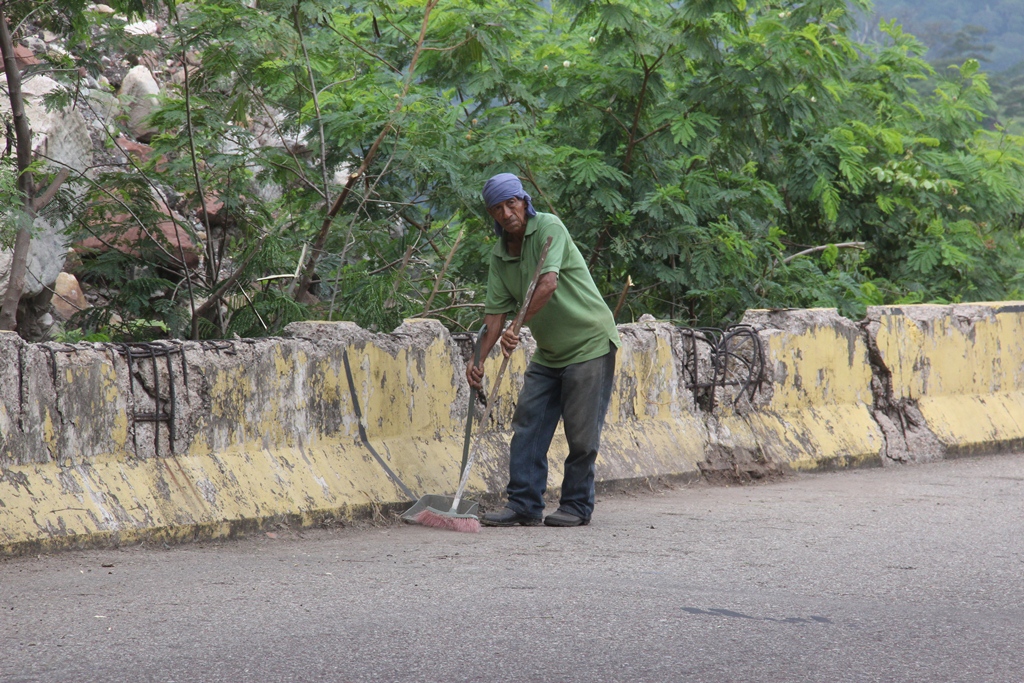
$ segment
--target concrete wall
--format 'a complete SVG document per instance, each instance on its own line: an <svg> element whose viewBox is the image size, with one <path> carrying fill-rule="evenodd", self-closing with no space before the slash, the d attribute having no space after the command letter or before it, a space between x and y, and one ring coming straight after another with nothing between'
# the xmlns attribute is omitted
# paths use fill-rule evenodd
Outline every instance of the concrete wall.
<svg viewBox="0 0 1024 683"><path fill-rule="evenodd" d="M1015 301L951 306L917 306L870 309L865 323L877 384L875 388L875 417L887 435L888 457L897 460L933 460L954 455L1006 451L1020 448L1024 441L1024 304Z"/></svg>
<svg viewBox="0 0 1024 683"><path fill-rule="evenodd" d="M762 471L775 472L791 468L801 470L878 463L884 451L884 436L872 416L872 368L869 362L867 341L859 325L838 315L834 310L749 311L743 321L757 329L762 340L770 390L754 401L722 406L716 414L718 430L710 462L714 467L720 462L740 473L746 466L752 477Z"/></svg>
<svg viewBox="0 0 1024 683"><path fill-rule="evenodd" d="M458 473L469 390L463 376L468 349L435 321L410 320L390 334L372 334L349 323L301 323L289 326L287 338L214 342L162 342L147 347L88 344L26 344L14 334L0 332L0 552L153 539L184 539L233 535L280 519L310 525L406 505L407 497L362 444L342 358L347 351L370 445L415 495L452 492ZM1015 449L1024 441L1024 305L997 303L872 309L860 324L840 317L832 310L748 311L741 334L722 338L650 320L620 327L623 344L598 467L599 480L609 482L670 476L748 479L801 470L938 459L952 455ZM532 343L527 333L522 352L513 357L469 484L472 495L499 494L505 485L510 421ZM558 433L552 451L551 488L560 483L564 437ZM486 372L493 378L499 362L496 350Z"/></svg>

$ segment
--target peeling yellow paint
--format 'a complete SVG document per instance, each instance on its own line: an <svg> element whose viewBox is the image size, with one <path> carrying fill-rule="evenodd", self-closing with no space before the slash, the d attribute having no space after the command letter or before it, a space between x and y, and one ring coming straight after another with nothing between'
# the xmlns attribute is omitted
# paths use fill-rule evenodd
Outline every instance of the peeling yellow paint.
<svg viewBox="0 0 1024 683"><path fill-rule="evenodd" d="M114 418L114 427L110 435L115 446L119 449L126 449L129 437L129 430L128 417L126 412L120 412Z"/></svg>
<svg viewBox="0 0 1024 683"><path fill-rule="evenodd" d="M340 353L346 348L371 445L415 494L450 494L456 487L461 460L466 392L462 366L443 331L406 345L365 340L276 348L236 365L224 364L193 375L192 382L204 381L209 412L198 417L177 456L135 458L126 454L132 428L113 364L65 369L64 378L88 403L64 406L64 419L89 428L89 411L117 410L106 418L113 451L69 459L58 451L76 443L66 428L58 435L50 409L43 410L42 441L63 460L11 466L0 480L0 552L161 538L169 540L230 536L280 517L310 525L325 517L345 518L404 498L360 440ZM598 463L598 479L606 481L697 473L712 451L741 452L798 470L876 463L886 443L872 412L871 371L866 340L847 323L811 325L799 332L771 331L761 335L774 381L761 405L738 412L725 405L710 417L691 406L668 326L624 327L632 341L617 354L616 379ZM914 399L937 438L952 448L973 449L1024 437L1024 316L990 305L972 324L940 314L927 324L894 310L882 316L876 343L892 374L894 399ZM518 352L511 361L469 483L469 496L501 492L507 478L509 427L528 360ZM549 487L559 486L567 444L559 429L551 447ZM501 359L495 351L484 366L488 383L493 381ZM0 426L10 425L10 417L0 404Z"/></svg>
<svg viewBox="0 0 1024 683"><path fill-rule="evenodd" d="M53 422L52 416L50 410L45 409L43 419L43 441L51 457L58 452L57 443L57 437Z"/></svg>
<svg viewBox="0 0 1024 683"><path fill-rule="evenodd" d="M104 398L107 403L113 403L117 398L120 391L117 382L117 374L112 364L105 363L100 366L100 372L104 382Z"/></svg>
<svg viewBox="0 0 1024 683"><path fill-rule="evenodd" d="M993 302L949 307L929 306L909 306L896 309L879 309L878 349L891 374L894 400L915 400L928 427L945 447L953 452L989 450L1000 444L1024 441L1024 315L1017 311L1020 302Z"/></svg>
<svg viewBox="0 0 1024 683"><path fill-rule="evenodd" d="M214 373L210 386L210 395L211 415L220 418L234 417L236 406L243 404L247 395L252 389L250 374L251 369L244 366L238 366L227 369L219 369Z"/></svg>
<svg viewBox="0 0 1024 683"><path fill-rule="evenodd" d="M780 410L796 409L825 404L871 404L873 399L870 388L872 373L868 360L866 344L862 338L845 336L830 326L810 327L801 334L774 334L767 337L767 353L772 362L782 365L783 378L778 378L774 385L773 408Z"/></svg>
<svg viewBox="0 0 1024 683"><path fill-rule="evenodd" d="M678 407L676 387L679 381L675 373L676 363L669 340L657 334L653 339L653 349L632 350L627 348L617 355L616 375L620 377L627 376L634 382L635 391L632 395L630 405L632 416L636 419L672 419L675 412L673 408ZM613 421L621 412L621 397L615 394L608 409Z"/></svg>
<svg viewBox="0 0 1024 683"><path fill-rule="evenodd" d="M745 449L760 452L767 461L786 464L796 470L855 465L879 461L885 445L884 437L871 412L873 397L871 390L872 372L865 339L846 325L809 325L802 333L776 332L765 335L767 363L773 368L775 378L770 401L757 409L738 414L727 407L722 410L721 425L734 433L747 435L740 442Z"/></svg>

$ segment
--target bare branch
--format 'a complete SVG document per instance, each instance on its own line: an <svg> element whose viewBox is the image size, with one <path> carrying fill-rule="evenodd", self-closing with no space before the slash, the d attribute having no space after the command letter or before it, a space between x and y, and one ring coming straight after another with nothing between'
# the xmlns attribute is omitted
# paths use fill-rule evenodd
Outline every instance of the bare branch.
<svg viewBox="0 0 1024 683"><path fill-rule="evenodd" d="M627 279L619 298L613 314L613 320L617 320L621 309L625 303L626 297L633 283L631 276L627 275Z"/></svg>
<svg viewBox="0 0 1024 683"><path fill-rule="evenodd" d="M472 36L454 45L445 48L425 47L424 46L423 51L448 52L456 49L468 43L472 40Z"/></svg>
<svg viewBox="0 0 1024 683"><path fill-rule="evenodd" d="M801 251L789 256L782 260L781 264L788 264L799 257L813 254L825 251L825 250L834 245L837 249L852 249L861 250L865 249L866 242L847 242L845 243L839 243L832 245L823 245L814 247Z"/></svg>
<svg viewBox="0 0 1024 683"><path fill-rule="evenodd" d="M630 131L629 127L624 124L610 109L610 107L605 107L603 108L586 101L581 101L581 103L594 109L611 117L620 128L629 136Z"/></svg>
<svg viewBox="0 0 1024 683"><path fill-rule="evenodd" d="M194 317L194 321L211 309L219 299L223 297L224 293L234 286L246 268L260 251L263 243L266 239L268 235L264 235L250 254L237 268L234 273L222 282L218 287L207 299L202 305L195 309Z"/></svg>
<svg viewBox="0 0 1024 683"><path fill-rule="evenodd" d="M558 215L552 203L542 189L537 183L534 177L528 161L524 162L525 167L520 166L520 170L524 172L528 180L538 193L545 201L548 205L549 211L556 216Z"/></svg>
<svg viewBox="0 0 1024 683"><path fill-rule="evenodd" d="M386 60L363 47L338 30L334 26L330 26L331 30L335 32L340 37L345 41L354 47L363 52L372 58L380 62L396 73L401 73L401 70Z"/></svg>
<svg viewBox="0 0 1024 683"><path fill-rule="evenodd" d="M329 179L326 164L326 143L322 115L319 102L319 93L316 88L315 78L304 39L300 22L298 3L294 9L294 24L303 56L307 74L310 84L310 91L314 108L320 145L320 160L323 188L323 195L327 203L331 202L329 186Z"/></svg>
<svg viewBox="0 0 1024 683"><path fill-rule="evenodd" d="M424 314L429 311L443 279L450 265L452 258L460 245L465 227L461 228L440 272L438 274L432 291L424 307Z"/></svg>
<svg viewBox="0 0 1024 683"><path fill-rule="evenodd" d="M416 228L424 237L435 253L440 258L444 258L444 256L427 233L427 227L403 214L405 213L400 213L401 218Z"/></svg>
<svg viewBox="0 0 1024 683"><path fill-rule="evenodd" d="M436 316L440 313L447 311L461 309L471 309L484 308L485 304L477 303L466 303L462 304L456 304L437 309L425 311L424 312L421 317ZM442 318L446 316L438 316Z"/></svg>
<svg viewBox="0 0 1024 683"><path fill-rule="evenodd" d="M57 175L43 194L34 199L32 205L33 211L38 212L52 201L54 197L65 180L70 176L70 172L66 167L59 171Z"/></svg>
<svg viewBox="0 0 1024 683"><path fill-rule="evenodd" d="M251 308L265 331L269 329L265 322L246 291L242 288L240 284L236 282L239 290L242 294Z"/></svg>
<svg viewBox="0 0 1024 683"><path fill-rule="evenodd" d="M236 68L240 78L246 85L250 93L259 104L263 110L275 133L280 140L284 141L284 136L278 125L276 120L270 111L264 99L258 94L257 90L244 76L244 69ZM292 148L287 145L282 146L292 158L296 166L293 170L282 164L277 164L264 159L265 163L270 163L276 167L290 171L296 175L300 181L314 191L321 195L326 201L327 197L311 181L307 179L302 171L302 165Z"/></svg>

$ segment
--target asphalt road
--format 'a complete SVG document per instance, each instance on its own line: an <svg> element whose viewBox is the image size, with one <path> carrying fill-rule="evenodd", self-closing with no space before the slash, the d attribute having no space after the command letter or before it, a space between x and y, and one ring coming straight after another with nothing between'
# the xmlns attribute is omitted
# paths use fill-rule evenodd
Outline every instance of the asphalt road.
<svg viewBox="0 0 1024 683"><path fill-rule="evenodd" d="M451 681L821 681L1024 682L1024 455L961 460L927 465L800 476L765 485L732 487L684 486L640 494L603 495L591 527L571 529L536 528L486 529L474 536L405 525L279 532L251 539L173 547L137 547L0 560L0 682L102 682Z"/></svg>

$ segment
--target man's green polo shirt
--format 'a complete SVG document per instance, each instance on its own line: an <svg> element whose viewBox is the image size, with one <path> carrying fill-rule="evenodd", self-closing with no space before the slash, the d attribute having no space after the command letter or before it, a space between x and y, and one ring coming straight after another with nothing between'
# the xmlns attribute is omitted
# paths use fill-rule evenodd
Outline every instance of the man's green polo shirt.
<svg viewBox="0 0 1024 683"><path fill-rule="evenodd" d="M507 314L516 310L524 299L546 239L552 236L552 243L541 273L558 272L557 288L549 301L528 323L538 347L532 359L543 366L557 368L594 359L610 352L609 342L618 348L621 344L611 312L599 293L583 258L564 225L556 215L540 212L528 220L521 255L510 256L501 238L492 250L485 307L485 314Z"/></svg>

